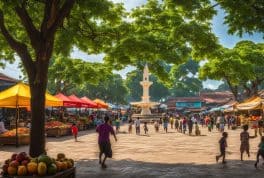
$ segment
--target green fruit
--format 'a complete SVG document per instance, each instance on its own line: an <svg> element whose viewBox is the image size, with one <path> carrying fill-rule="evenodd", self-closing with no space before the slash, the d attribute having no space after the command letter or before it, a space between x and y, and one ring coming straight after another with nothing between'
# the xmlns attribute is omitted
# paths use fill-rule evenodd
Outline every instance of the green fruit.
<svg viewBox="0 0 264 178"><path fill-rule="evenodd" d="M38 163L42 162L46 163L47 167L48 166L51 164L52 164L52 160L49 156L45 155L40 155L38 158Z"/></svg>
<svg viewBox="0 0 264 178"><path fill-rule="evenodd" d="M57 166L55 164L51 164L48 168L48 174L51 175L52 175L56 174L57 170Z"/></svg>

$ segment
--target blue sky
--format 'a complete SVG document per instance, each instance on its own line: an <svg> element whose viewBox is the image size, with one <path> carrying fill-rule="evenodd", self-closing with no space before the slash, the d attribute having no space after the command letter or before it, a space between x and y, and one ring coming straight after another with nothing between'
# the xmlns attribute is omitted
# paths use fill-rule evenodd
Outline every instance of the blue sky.
<svg viewBox="0 0 264 178"><path fill-rule="evenodd" d="M228 29L227 25L223 25L224 17L224 12L225 11L217 9L219 10L217 16L214 17L212 21L212 29L215 34L219 39L219 41L222 45L226 47L231 48L239 41L244 40L250 40L256 42L264 42L264 41L261 34L248 35L246 34L241 38L237 36L233 35L230 35L227 33ZM82 52L77 49L74 49L72 53L72 57L79 58L89 61L95 61L97 62L102 61L103 55L88 55ZM22 75L19 69L18 68L18 61L17 61L13 64L7 64L5 69L0 69L0 72L5 73L5 74L15 78L19 78L19 75ZM112 0L115 2L119 2L124 3L126 9L129 11L133 8L134 8L143 4L147 1L145 0ZM219 81L215 81L209 80L205 82L204 83L204 87L215 89L219 85ZM116 72L118 73L125 77L125 74L129 71L133 69L133 67L128 67L123 70Z"/></svg>

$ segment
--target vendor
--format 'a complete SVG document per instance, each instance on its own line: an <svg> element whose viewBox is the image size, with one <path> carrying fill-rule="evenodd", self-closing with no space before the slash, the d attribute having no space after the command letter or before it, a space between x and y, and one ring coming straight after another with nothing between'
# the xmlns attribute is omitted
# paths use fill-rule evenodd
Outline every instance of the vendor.
<svg viewBox="0 0 264 178"><path fill-rule="evenodd" d="M5 128L4 123L1 119L0 122L0 134L1 134L7 131Z"/></svg>

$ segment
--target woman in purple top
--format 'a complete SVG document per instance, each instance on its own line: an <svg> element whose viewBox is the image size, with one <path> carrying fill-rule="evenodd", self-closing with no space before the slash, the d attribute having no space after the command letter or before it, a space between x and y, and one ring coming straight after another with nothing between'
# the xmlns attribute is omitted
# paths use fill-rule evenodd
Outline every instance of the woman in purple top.
<svg viewBox="0 0 264 178"><path fill-rule="evenodd" d="M106 166L105 162L107 158L107 157L112 158L112 152L110 140L110 132L114 137L116 142L117 140L117 139L114 131L112 126L110 125L110 121L108 116L105 116L104 121L105 119L105 123L100 125L96 128L96 132L100 133L99 134L98 142L100 150L99 159L99 164L101 164L102 168L106 168ZM101 159L101 158L104 153L105 156L103 160L102 162Z"/></svg>

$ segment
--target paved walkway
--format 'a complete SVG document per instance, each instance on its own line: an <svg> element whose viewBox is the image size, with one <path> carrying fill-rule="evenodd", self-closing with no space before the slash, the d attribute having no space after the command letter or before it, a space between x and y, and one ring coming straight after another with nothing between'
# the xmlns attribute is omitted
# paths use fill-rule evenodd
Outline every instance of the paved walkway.
<svg viewBox="0 0 264 178"><path fill-rule="evenodd" d="M63 152L69 157L73 158L76 162L78 178L97 178L132 177L182 177L199 177L203 178L208 177L244 177L263 177L264 173L264 165L257 170L253 166L259 141L259 137L250 140L251 148L251 158L246 157L244 162L239 161L240 157L239 148L240 144L239 137L240 130L228 130L229 136L228 140L227 161L227 165L216 164L214 155L218 154L218 141L221 136L216 130L209 134L206 129L202 129L203 136L198 137L185 135L176 132L175 130L169 129L169 133L160 132L156 134L152 125L148 126L150 131L149 135L142 135L138 136L134 134L126 134L127 127L126 125L121 128L122 133L118 134L118 142L112 141L113 150L114 152L113 159L107 161L108 169L102 170L98 163L98 157L97 134L92 131L81 132L79 138L79 142L74 142L72 137L53 138L49 138L47 145L49 155L54 156L59 152ZM23 151L28 151L28 146L16 148L4 146L0 148L0 164L14 152Z"/></svg>

